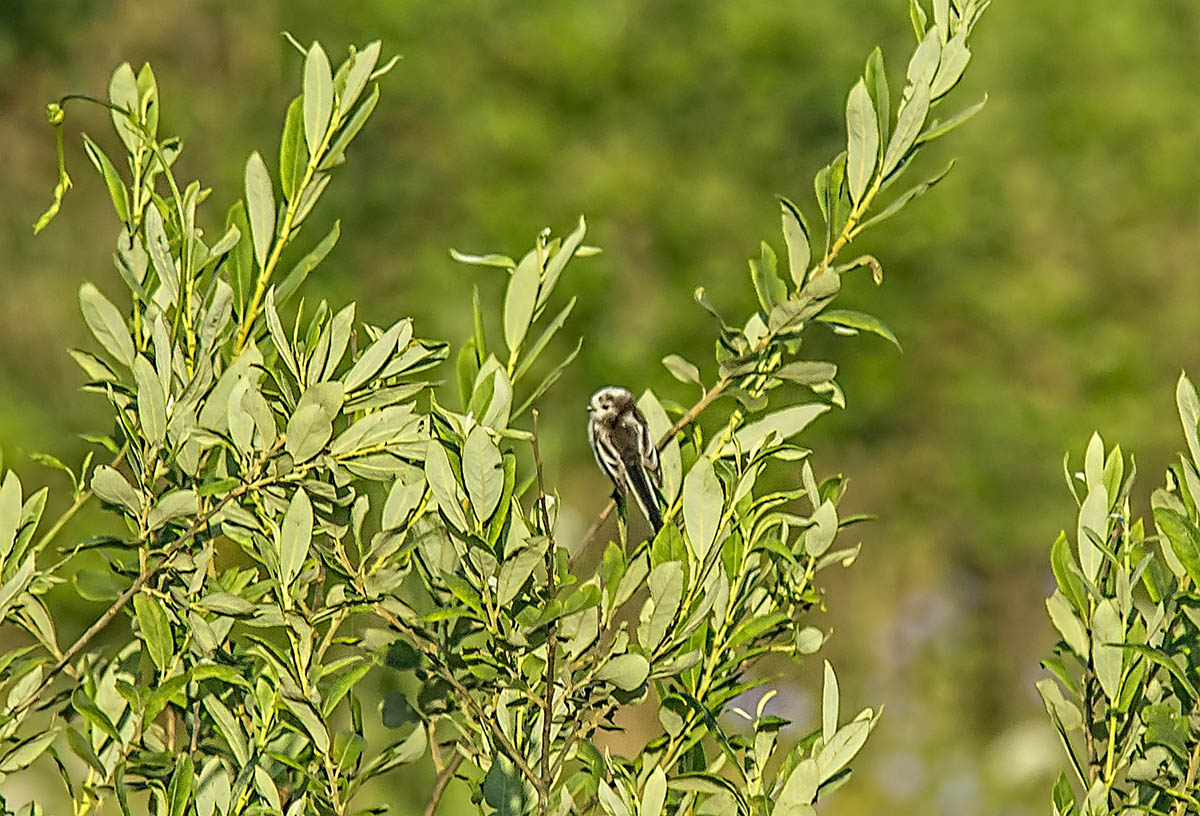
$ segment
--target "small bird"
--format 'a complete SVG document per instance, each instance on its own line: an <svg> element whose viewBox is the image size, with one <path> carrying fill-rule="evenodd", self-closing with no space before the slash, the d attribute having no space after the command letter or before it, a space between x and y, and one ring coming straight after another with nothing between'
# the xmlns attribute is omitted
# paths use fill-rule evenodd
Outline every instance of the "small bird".
<svg viewBox="0 0 1200 816"><path fill-rule="evenodd" d="M642 512L656 533L662 526L662 513L656 488L661 487L661 474L657 447L645 418L636 406L632 393L623 387L609 386L599 390L592 396L587 409L590 415L588 425L589 440L597 463L615 485L614 497L621 502L627 493L632 492Z"/></svg>

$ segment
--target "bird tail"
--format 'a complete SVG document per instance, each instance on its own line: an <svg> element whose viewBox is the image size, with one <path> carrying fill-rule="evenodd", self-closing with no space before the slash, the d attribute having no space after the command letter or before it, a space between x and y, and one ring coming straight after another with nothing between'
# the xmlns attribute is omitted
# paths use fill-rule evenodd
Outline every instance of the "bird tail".
<svg viewBox="0 0 1200 816"><path fill-rule="evenodd" d="M651 483L641 462L625 462L628 485L644 515L656 533L662 528L662 515L658 495Z"/></svg>

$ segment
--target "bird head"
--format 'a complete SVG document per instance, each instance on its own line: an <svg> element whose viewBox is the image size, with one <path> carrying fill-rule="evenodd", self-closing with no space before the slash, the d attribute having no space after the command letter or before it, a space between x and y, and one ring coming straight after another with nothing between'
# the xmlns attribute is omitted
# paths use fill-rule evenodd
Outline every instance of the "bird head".
<svg viewBox="0 0 1200 816"><path fill-rule="evenodd" d="M634 405L633 394L625 388L614 386L609 386L599 390L592 395L587 409L594 419L601 421L614 418L623 411Z"/></svg>

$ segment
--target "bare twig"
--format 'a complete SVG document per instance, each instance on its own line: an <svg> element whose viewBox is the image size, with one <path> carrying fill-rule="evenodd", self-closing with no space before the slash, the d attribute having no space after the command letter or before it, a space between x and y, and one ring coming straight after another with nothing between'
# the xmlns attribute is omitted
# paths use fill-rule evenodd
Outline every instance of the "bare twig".
<svg viewBox="0 0 1200 816"><path fill-rule="evenodd" d="M449 762L438 775L431 795L423 812L423 816L434 816L446 789L449 783L454 777L457 770L463 760L462 754L456 752Z"/></svg>

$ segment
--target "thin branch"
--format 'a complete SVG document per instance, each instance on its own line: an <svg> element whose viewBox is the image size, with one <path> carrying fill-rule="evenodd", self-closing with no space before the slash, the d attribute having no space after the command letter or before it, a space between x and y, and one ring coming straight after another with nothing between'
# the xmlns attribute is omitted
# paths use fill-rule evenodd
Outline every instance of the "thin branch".
<svg viewBox="0 0 1200 816"><path fill-rule="evenodd" d="M34 546L33 551L38 552L53 540L62 530L66 525L90 499L93 495L92 489L87 489L79 494L72 505L65 510L55 522L38 540ZM125 444L108 466L116 467L123 461L128 451L128 444Z"/></svg>
<svg viewBox="0 0 1200 816"><path fill-rule="evenodd" d="M445 767L438 775L431 795L423 812L423 816L434 816L446 789L449 783L454 777L457 770L463 760L463 754L456 752Z"/></svg>
<svg viewBox="0 0 1200 816"><path fill-rule="evenodd" d="M549 813L550 762L550 747L555 675L555 662L557 646L557 629L555 620L551 620L548 624L544 703L541 755L542 790L539 790L542 816ZM547 501L544 486L543 463L540 451L538 424L539 412L533 408L532 419L534 432L531 441L535 462L538 491L538 503L541 514L543 528L547 537L545 563L547 574L547 597L552 600L556 593L556 566L555 562L556 548L547 508Z"/></svg>

